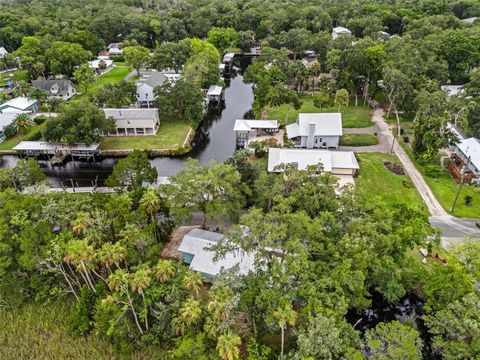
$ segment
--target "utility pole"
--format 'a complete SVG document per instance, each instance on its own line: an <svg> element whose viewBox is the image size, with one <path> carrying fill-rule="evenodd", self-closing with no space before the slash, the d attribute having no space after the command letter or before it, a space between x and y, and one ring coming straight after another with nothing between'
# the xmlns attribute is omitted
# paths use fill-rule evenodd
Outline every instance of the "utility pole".
<svg viewBox="0 0 480 360"><path fill-rule="evenodd" d="M454 209L456 205L460 192L464 182L465 173L468 171L468 164L469 166L471 156L468 156L467 161L467 163L466 163L461 171L461 178L457 192L452 206L450 212L453 214ZM470 149L467 147L466 153L468 153L468 149Z"/></svg>

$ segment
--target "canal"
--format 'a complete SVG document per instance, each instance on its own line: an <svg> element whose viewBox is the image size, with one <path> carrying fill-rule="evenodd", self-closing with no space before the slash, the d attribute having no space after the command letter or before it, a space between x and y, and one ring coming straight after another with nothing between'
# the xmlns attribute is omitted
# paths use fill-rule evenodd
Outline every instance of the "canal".
<svg viewBox="0 0 480 360"><path fill-rule="evenodd" d="M224 161L235 152L235 136L233 130L235 120L249 116L253 99L252 85L244 83L242 74L239 73L226 80L225 101L225 107L221 112L211 113L207 116L197 130L192 145L192 151L184 157L162 157L152 158L151 163L157 168L158 176L172 176L182 169L184 161L188 158L198 159L200 163L205 163L212 159L218 162ZM52 186L57 187L65 186L70 187L74 181L75 186L91 186L96 182L101 187L110 174L115 163L119 159L109 158L104 158L100 161L92 162L70 161L61 166L51 166L48 161L38 161ZM2 156L0 167L13 167L18 160L18 156Z"/></svg>

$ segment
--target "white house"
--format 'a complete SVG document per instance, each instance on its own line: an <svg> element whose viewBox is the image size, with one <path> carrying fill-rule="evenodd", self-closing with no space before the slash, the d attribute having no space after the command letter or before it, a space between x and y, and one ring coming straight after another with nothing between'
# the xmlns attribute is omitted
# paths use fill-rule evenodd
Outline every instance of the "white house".
<svg viewBox="0 0 480 360"><path fill-rule="evenodd" d="M26 97L18 97L4 103L0 105L0 113L7 113L30 112L35 112L39 107L38 101L34 99L30 99Z"/></svg>
<svg viewBox="0 0 480 360"><path fill-rule="evenodd" d="M92 61L88 61L89 66L94 69L97 74L100 74L105 72L113 67L113 60L100 58L96 58L98 59ZM103 68L102 70L102 66L103 64Z"/></svg>
<svg viewBox="0 0 480 360"><path fill-rule="evenodd" d="M6 57L8 54L8 52L4 47L0 47L0 58L2 58L2 59Z"/></svg>
<svg viewBox="0 0 480 360"><path fill-rule="evenodd" d="M350 30L344 27L336 27L332 29L332 38L335 39L339 37L339 36L346 35L350 35L352 34Z"/></svg>
<svg viewBox="0 0 480 360"><path fill-rule="evenodd" d="M111 135L125 136L134 135L155 135L159 127L160 123L159 116L157 108L142 109L130 108L125 109L103 109L104 113L107 118L111 117L115 119L116 134L108 134Z"/></svg>
<svg viewBox="0 0 480 360"><path fill-rule="evenodd" d="M299 113L296 123L291 124L286 126L287 137L293 142L295 147L300 148L306 148L310 149L315 148L337 148L339 143L339 138L343 135L342 126L342 117L341 113Z"/></svg>
<svg viewBox="0 0 480 360"><path fill-rule="evenodd" d="M52 98L57 98L66 101L73 97L76 93L76 88L70 80L32 80L32 87L42 89L47 93L47 97Z"/></svg>
<svg viewBox="0 0 480 360"><path fill-rule="evenodd" d="M295 166L300 170L305 170L309 167L321 163L323 167L323 172L327 172L337 177L340 185L349 184L354 184L353 176L356 170L360 168L353 151L339 151L321 150L299 149L277 148L270 148L268 155L268 166L267 168L269 172L282 172L283 170L279 165L286 164L290 164Z"/></svg>
<svg viewBox="0 0 480 360"><path fill-rule="evenodd" d="M175 83L181 76L177 74L164 73L156 71L151 71L153 72L144 73L140 79L136 82L137 88L137 101L140 107L145 107L150 108L155 100L154 89L168 81Z"/></svg>
<svg viewBox="0 0 480 360"><path fill-rule="evenodd" d="M0 142L4 140L5 139L4 132L4 128L13 123L18 115L22 113L20 112L16 113L12 112L13 113L0 113Z"/></svg>
<svg viewBox="0 0 480 360"><path fill-rule="evenodd" d="M477 17L469 17L471 18L462 19L462 21L470 25L474 24L474 22L479 18Z"/></svg>
<svg viewBox="0 0 480 360"><path fill-rule="evenodd" d="M477 179L480 178L480 140L476 138L472 137L471 138L463 139L453 147L454 153L458 155L462 159L464 163L468 168L475 175Z"/></svg>
<svg viewBox="0 0 480 360"><path fill-rule="evenodd" d="M245 147L248 143L249 139L259 136L266 135L272 135L278 131L279 127L277 120L255 120L237 119L234 126L234 130L236 137L236 143L237 147Z"/></svg>
<svg viewBox="0 0 480 360"><path fill-rule="evenodd" d="M238 265L238 274L242 275L246 275L254 270L254 262L255 258L254 254L244 252L240 250L226 253L222 258L218 259L218 261L214 261L215 253L211 248L224 238L224 235L217 233L198 229L194 229L185 235L178 249L182 254L183 262L189 265L191 269L202 274L207 281L211 281L220 273L222 269L227 270L232 268Z"/></svg>
<svg viewBox="0 0 480 360"><path fill-rule="evenodd" d="M123 50L119 48L120 44L121 43L110 43L108 46L108 54L109 56L114 55L121 55L123 54Z"/></svg>

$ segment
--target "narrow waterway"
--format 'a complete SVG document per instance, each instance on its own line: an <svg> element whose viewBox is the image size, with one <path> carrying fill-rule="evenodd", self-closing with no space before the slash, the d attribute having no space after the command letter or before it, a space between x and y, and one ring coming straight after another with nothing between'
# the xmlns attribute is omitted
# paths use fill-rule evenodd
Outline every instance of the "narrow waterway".
<svg viewBox="0 0 480 360"><path fill-rule="evenodd" d="M244 83L242 74L237 74L226 80L225 101L225 106L223 110L208 115L197 130L192 144L193 150L185 156L179 157L157 157L150 161L157 169L159 176L171 176L181 170L184 162L188 158L198 159L200 163L205 163L212 159L218 162L224 161L235 152L235 136L233 130L235 119L248 117L251 109L251 105L254 99L252 85ZM110 174L115 163L119 159L109 158L105 158L96 162L70 161L61 166L51 166L48 161L38 161L52 186L57 187L65 186L70 187L73 183L77 186L91 186L96 182L101 187L105 180ZM18 160L18 156L3 156L1 160L0 167L13 167Z"/></svg>

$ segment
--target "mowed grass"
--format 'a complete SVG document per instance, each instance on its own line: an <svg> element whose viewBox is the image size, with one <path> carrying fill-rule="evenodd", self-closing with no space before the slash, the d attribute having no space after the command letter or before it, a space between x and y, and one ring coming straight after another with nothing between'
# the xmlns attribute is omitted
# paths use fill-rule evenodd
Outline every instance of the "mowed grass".
<svg viewBox="0 0 480 360"><path fill-rule="evenodd" d="M113 136L104 138L101 144L101 150L107 150L142 149L140 150L168 149L173 150L182 146L191 127L189 123L180 121L164 120L160 122L160 126L156 135L148 136Z"/></svg>
<svg viewBox="0 0 480 360"><path fill-rule="evenodd" d="M389 205L394 206L398 204L404 204L426 213L427 210L421 198L410 179L407 175L396 175L384 166L385 161L391 162L400 165L400 162L396 156L390 154L380 153L358 153L359 163L360 167L358 179L356 181L357 188L365 192L373 197L378 197L385 201Z"/></svg>
<svg viewBox="0 0 480 360"><path fill-rule="evenodd" d="M30 141L37 140L41 138L41 133L45 123L30 128L26 131L22 131L16 134L14 137L7 139L0 143L0 150L10 150L17 145L22 141Z"/></svg>
<svg viewBox="0 0 480 360"><path fill-rule="evenodd" d="M71 101L78 101L89 97L90 96L94 95L98 92L99 88L106 84L116 83L124 79L132 70L131 68L127 67L117 67L100 76L96 77L96 79L93 83L89 84L88 92L84 92L84 87L82 86L78 88L78 92L82 92L81 94L74 97Z"/></svg>
<svg viewBox="0 0 480 360"><path fill-rule="evenodd" d="M480 186L464 185L461 190L453 213L450 211L459 186L453 179L447 171L441 168L440 164L436 164L437 171L435 176L431 176L427 175L424 166L418 162L414 155L412 148L408 145L402 142L400 143L403 147L422 175L437 199L445 210L456 217L475 218L480 218ZM466 196L472 196L472 202L470 206L466 205L465 200Z"/></svg>
<svg viewBox="0 0 480 360"><path fill-rule="evenodd" d="M313 105L313 101L314 97L310 95L302 96L302 104L301 108L297 110L292 108L289 113L287 123L285 120L289 105L283 105L265 110L264 118L269 119L274 119L279 120L280 124L285 125L295 122L299 113L309 113L332 112L338 112L338 108L334 107L323 107L321 110ZM356 107L352 104L347 107L342 107L341 109L343 125L344 128L360 128L369 127L373 125L370 114L370 109L366 106L360 106Z"/></svg>
<svg viewBox="0 0 480 360"><path fill-rule="evenodd" d="M376 135L372 134L362 133L358 134L346 134L340 137L340 143L339 141L340 146L366 146L375 145L379 143L379 141Z"/></svg>
<svg viewBox="0 0 480 360"><path fill-rule="evenodd" d="M123 358L142 359L165 359L168 355L162 350L152 346L144 345L128 356L120 356L119 350L107 340L99 336L93 334L85 336L75 337L68 334L66 320L73 309L73 301L58 301L45 304L28 304L18 309L0 308L0 359L20 360L29 359L43 360L58 359L76 359L80 360L101 359L118 359Z"/></svg>
<svg viewBox="0 0 480 360"><path fill-rule="evenodd" d="M17 70L15 71L8 72L1 74L0 75L0 86L4 86L7 82L8 81L18 82L21 81L26 81L28 82L30 80L28 72L25 70ZM10 75L13 74L13 76Z"/></svg>

